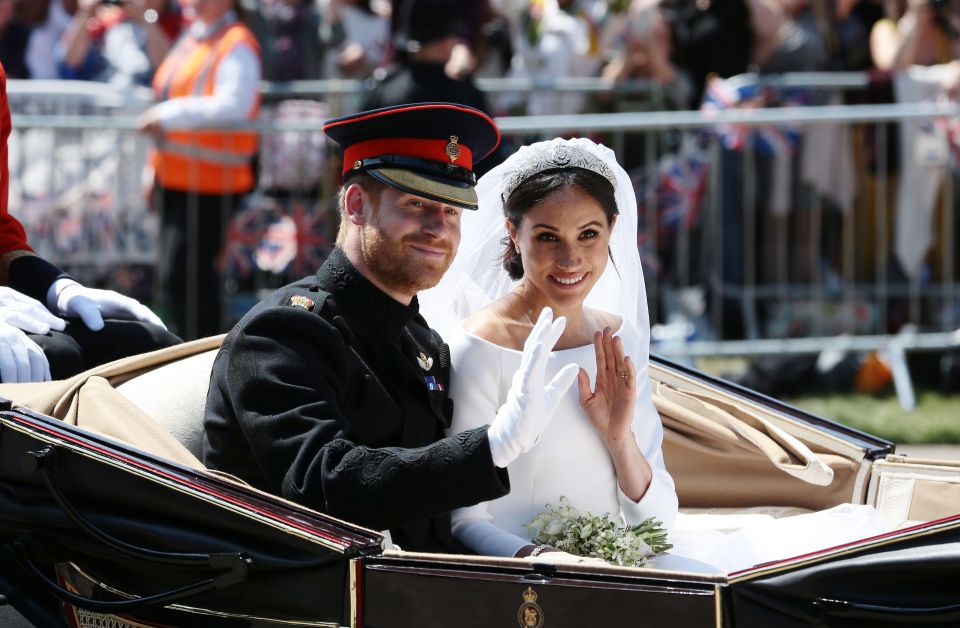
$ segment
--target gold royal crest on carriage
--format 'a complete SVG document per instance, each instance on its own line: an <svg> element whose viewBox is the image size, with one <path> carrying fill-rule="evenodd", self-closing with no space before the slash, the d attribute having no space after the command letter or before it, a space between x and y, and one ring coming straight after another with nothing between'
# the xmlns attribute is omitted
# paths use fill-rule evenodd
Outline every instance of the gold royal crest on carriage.
<svg viewBox="0 0 960 628"><path fill-rule="evenodd" d="M519 608L517 617L520 628L542 628L544 621L544 615L541 608L537 603L538 595L530 586L522 594L524 601Z"/></svg>

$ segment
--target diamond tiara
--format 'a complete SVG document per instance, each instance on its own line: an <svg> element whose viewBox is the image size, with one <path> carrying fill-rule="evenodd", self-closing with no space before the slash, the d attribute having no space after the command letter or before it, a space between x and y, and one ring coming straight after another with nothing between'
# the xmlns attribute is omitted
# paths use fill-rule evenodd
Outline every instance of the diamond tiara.
<svg viewBox="0 0 960 628"><path fill-rule="evenodd" d="M502 198L504 202L523 181L540 172L555 169L578 168L588 170L600 175L609 181L612 186L616 189L616 178L614 172L603 160L591 153L581 148L567 145L554 145L542 150L531 151L529 155L525 157L516 170L503 184Z"/></svg>

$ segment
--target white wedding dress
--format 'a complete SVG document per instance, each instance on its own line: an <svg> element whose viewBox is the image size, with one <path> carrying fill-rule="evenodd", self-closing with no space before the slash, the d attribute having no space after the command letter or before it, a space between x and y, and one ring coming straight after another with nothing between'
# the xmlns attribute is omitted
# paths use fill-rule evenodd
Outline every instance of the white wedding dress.
<svg viewBox="0 0 960 628"><path fill-rule="evenodd" d="M651 567L710 573L729 573L882 534L894 530L871 506L843 504L831 509L779 518L761 514L733 516L742 527L734 531L715 530L717 515L678 514L674 483L665 466L661 447L664 431L652 400L648 368L644 362L638 369L638 394L633 428L638 444L654 473L648 492L636 503L620 492L612 462L599 436L579 404L576 383L570 388L537 445L509 466L511 493L501 498L452 512L453 535L476 553L511 557L531 540L527 525L549 504L558 505L563 495L577 508L596 514L611 513L623 523L636 524L651 516L657 517L668 531L673 550L652 560ZM450 434L485 424L484 417L493 417L504 400L522 355L520 351L503 348L459 328L454 331L450 340L452 368L451 390L456 408ZM594 348L590 346L554 351L548 359L547 380L566 364L576 363L586 369L593 383L596 367ZM639 355L639 334L626 323L618 333L628 355Z"/></svg>
<svg viewBox="0 0 960 628"><path fill-rule="evenodd" d="M452 367L451 394L455 404L450 434L489 423L505 399L522 356L520 351L503 348L464 331L459 322L509 291L513 283L499 263L505 231L503 205L507 185L526 174L552 167L583 167L615 179L616 202L620 213L610 239L610 254L613 259L587 298L585 306L624 318L618 334L637 369L637 396L633 432L654 473L648 492L636 503L620 492L611 460L601 440L579 404L577 383L570 388L537 445L509 466L511 493L499 499L453 512L454 536L480 554L510 556L531 541L526 524L565 495L576 508L597 514L612 513L631 525L656 515L668 531L673 550L652 560L653 567L717 573L735 571L892 531L872 507L843 504L832 509L778 519L765 515L733 516L749 523L733 532L717 530L710 518L724 515L678 513L674 481L665 468L662 451L663 427L651 398L652 388L649 376L649 322L642 269L636 244L637 204L631 181L611 150L583 138L549 140L524 147L481 178L477 186L479 211L463 213L461 227L464 237L450 270L436 287L419 294L421 312L450 344ZM594 379L596 368L594 347L590 345L551 353L545 382L567 364L578 363ZM601 160L607 169L589 165Z"/></svg>
<svg viewBox="0 0 960 628"><path fill-rule="evenodd" d="M620 492L612 462L603 442L579 404L577 384L571 386L537 445L509 465L511 492L502 498L455 511L452 517L454 534L464 544L480 554L512 556L531 539L526 527L548 504L559 505L563 495L577 508L596 514L609 513L632 526L654 515L670 530L677 514L677 499L673 481L665 467L661 450L663 434L662 424L651 399L651 386L645 361L637 363L638 391L633 429L638 445L654 472L648 491L638 503ZM460 326L449 339L452 363L451 390L455 411L450 434L486 424L504 401L514 373L520 365L522 352L501 347L469 333ZM547 381L566 364L575 363L584 368L593 383L596 371L595 349L592 345L556 351L548 357ZM626 355L647 355L637 331L625 322L617 333L621 337Z"/></svg>

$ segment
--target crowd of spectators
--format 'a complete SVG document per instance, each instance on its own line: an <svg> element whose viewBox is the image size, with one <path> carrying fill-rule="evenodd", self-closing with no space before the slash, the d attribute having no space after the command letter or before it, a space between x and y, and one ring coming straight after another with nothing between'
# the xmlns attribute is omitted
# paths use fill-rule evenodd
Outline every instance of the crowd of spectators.
<svg viewBox="0 0 960 628"><path fill-rule="evenodd" d="M712 74L725 77L755 69L769 72L890 69L955 60L960 52L960 12L951 0L490 0L469 3L417 0L248 0L239 3L243 19L256 35L262 48L263 76L268 80L335 78L376 79L399 55L410 54L411 35L440 31L457 42L445 70L453 79L474 76L517 76L539 78L603 76L614 80L651 79L668 88L673 107L697 108L706 78ZM71 78L146 85L171 44L193 17L193 0L0 0L0 58L12 78ZM499 112L525 107L532 113L578 113L596 106L578 94L552 99L549 94L535 94L533 98L506 96L489 105Z"/></svg>
<svg viewBox="0 0 960 628"><path fill-rule="evenodd" d="M417 101L457 101L497 115L536 115L698 108L718 95L710 93L711 79L751 72L866 71L872 85L860 95L875 103L894 100L891 76L915 65L941 65L940 88L950 98L960 92L960 2L956 0L481 0L230 0L259 46L260 77L271 82L319 79L359 79L364 93L352 100L278 102L276 96L263 94L263 119L320 118L330 114ZM213 0L0 0L0 59L11 78L76 79L155 87L154 73L197 18L198 7ZM804 234L810 214L786 219L787 210L816 206L846 210L851 203L852 175L832 158L851 151L842 133L822 136L769 137L775 149L752 166L762 181L750 194L759 200L756 230L760 275L780 266L770 255L783 255L778 234ZM304 141L318 154L322 140L305 133L297 138L267 137L261 145L259 186L271 193L294 187L300 192L316 191L317 177L292 176L294 163L319 164L322 157L304 160L300 150ZM725 146L723 164L724 280L742 283L742 211L744 190L725 183L740 181L746 168L743 156ZM607 94L549 90L484 92L476 87L476 78L525 77L542 85L565 77L600 77L621 85ZM687 139L678 133L651 140L658 154L679 154L686 169L703 178L702 155L683 154ZM650 138L636 134L619 143L621 161L634 172L649 168ZM895 182L896 154L881 160L889 171L876 172L874 135L857 139L858 152L883 187ZM820 251L794 249L790 253L805 276L815 275ZM654 253L667 272L672 264L669 232ZM792 146L788 160L776 153L776 142ZM886 135L886 151L897 150L894 131ZM244 120L251 108L245 103L231 120ZM796 174L818 198L792 181ZM830 249L832 243L811 243L802 246ZM788 104L827 104L816 99ZM866 258L862 265L870 270L878 265ZM638 196L651 197L638 183ZM796 150L805 142L817 150Z"/></svg>

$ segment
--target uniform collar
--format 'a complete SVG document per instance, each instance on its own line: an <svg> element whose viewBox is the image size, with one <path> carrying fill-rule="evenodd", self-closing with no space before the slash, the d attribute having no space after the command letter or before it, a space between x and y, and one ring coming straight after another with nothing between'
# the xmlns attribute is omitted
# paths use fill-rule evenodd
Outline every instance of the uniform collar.
<svg viewBox="0 0 960 628"><path fill-rule="evenodd" d="M409 305L403 305L379 289L358 271L340 248L336 246L316 275L321 287L332 295L338 308L359 319L373 329L382 329L386 335L395 336L418 314L418 301L415 296Z"/></svg>

